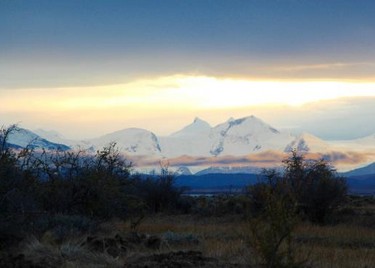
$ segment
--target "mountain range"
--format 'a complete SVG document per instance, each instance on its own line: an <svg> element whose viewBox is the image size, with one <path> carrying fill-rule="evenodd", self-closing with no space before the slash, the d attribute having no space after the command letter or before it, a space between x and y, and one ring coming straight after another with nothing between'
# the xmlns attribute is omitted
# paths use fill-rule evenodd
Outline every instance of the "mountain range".
<svg viewBox="0 0 375 268"><path fill-rule="evenodd" d="M346 141L325 141L309 133L303 133L299 135L293 135L289 132L276 129L255 116L249 116L237 119L231 118L220 124L213 126L199 118L195 118L193 122L180 130L167 136L158 136L149 130L137 128L129 128L110 133L97 138L78 141L67 139L55 131L36 130L32 131L22 128L10 136L9 143L17 147L24 147L30 144L35 148L55 149L59 148L64 150L78 148L82 148L94 152L112 142L116 142L118 149L128 157L137 159L137 167L147 169L157 166L161 160L170 162L171 166L185 174L198 172L225 173L252 173L267 164L272 165L279 160L280 156L293 150L309 154L318 154L333 162L343 169L351 169L363 166L374 161L371 151L375 150L375 134L361 139Z"/></svg>
<svg viewBox="0 0 375 268"><path fill-rule="evenodd" d="M48 140L39 135L29 130L22 128L17 128L17 130L13 131L9 136L8 141L7 141L9 146L15 148L24 148L28 147L35 148L42 148L48 150L68 150L71 148L70 147L64 144Z"/></svg>

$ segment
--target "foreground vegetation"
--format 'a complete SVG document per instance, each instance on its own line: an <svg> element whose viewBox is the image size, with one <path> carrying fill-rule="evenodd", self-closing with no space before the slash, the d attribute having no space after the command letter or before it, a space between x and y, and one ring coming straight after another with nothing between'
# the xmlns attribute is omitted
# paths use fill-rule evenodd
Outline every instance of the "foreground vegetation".
<svg viewBox="0 0 375 268"><path fill-rule="evenodd" d="M62 239L56 227L42 234L29 237L13 251L15 259L21 253L25 259L44 267L145 267L146 263L152 267L192 267L192 263L198 267L259 267L261 260L251 247L252 235L250 223L239 214L215 216L204 216L195 214L177 215L156 214L146 217L138 228L136 237L131 237L133 231L130 226L130 221L113 220L100 223L90 232L84 232L77 236L74 230L78 227L73 224ZM373 227L375 220L374 199L360 198L362 204L358 208L361 215L352 215L351 221L343 221L349 214L344 214L336 217L342 217L342 223L334 225L317 225L305 222L298 223L292 237L292 243L295 261L303 263L304 267L372 267L375 262L375 231ZM95 237L96 241L105 241L120 235L125 240L130 237L132 242L127 242L125 249L113 252L85 244L88 237ZM172 252L186 252L184 257L185 265L177 266L168 266L160 262L155 262L153 257ZM160 238L160 244L154 245L146 241L151 238ZM193 252L201 252L206 259L201 258L197 260ZM70 219L66 218L59 227L67 226ZM167 259L170 264L174 260Z"/></svg>
<svg viewBox="0 0 375 268"><path fill-rule="evenodd" d="M252 267L258 267L259 261L258 256L251 249L250 244L253 239L248 222L236 216L214 217L207 218L186 216L161 216L154 218L147 219L140 227L140 232L148 232L162 235L169 232L180 234L181 237L185 237L185 242L180 244L173 244L174 249L178 249L200 250L207 256L216 258L231 263L248 264ZM316 225L306 222L302 222L298 224L294 233L292 243L296 261L302 263L308 267L372 267L375 262L375 231L372 227L363 225L363 222L341 223L337 225L330 225L326 226ZM196 237L200 242L197 244L189 243L189 236ZM375 221L375 213L370 216L364 216L371 218ZM360 209L368 208L369 203Z"/></svg>
<svg viewBox="0 0 375 268"><path fill-rule="evenodd" d="M323 160L308 160L294 151L284 162L284 172L279 173L274 170L265 170L258 183L245 189L242 194L193 197L183 195L183 190L174 186L174 175L163 166L159 175L148 176L132 174L130 165L117 150L115 144L111 144L94 154L83 151L55 151L35 150L31 146L25 149L13 148L7 141L11 131L18 131L16 126L0 130L0 267L208 267L370 267L375 261L375 201L373 197L348 196L345 180L339 177L333 168Z"/></svg>

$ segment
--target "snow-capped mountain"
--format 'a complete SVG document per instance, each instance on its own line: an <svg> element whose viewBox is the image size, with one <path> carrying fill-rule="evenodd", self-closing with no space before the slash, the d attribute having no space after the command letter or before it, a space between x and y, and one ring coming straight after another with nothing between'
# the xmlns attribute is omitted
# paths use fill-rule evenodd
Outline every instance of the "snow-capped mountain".
<svg viewBox="0 0 375 268"><path fill-rule="evenodd" d="M213 127L205 121L199 118L195 118L193 122L180 130L168 136L158 137L153 133L147 130L138 128L129 128L114 132L94 139L79 141L70 140L65 138L55 131L36 130L38 135L28 130L28 135L22 132L17 133L13 138L14 144L23 147L30 143L31 140L38 141L39 147L45 147L50 148L54 144L65 144L67 148L74 148L78 147L95 151L102 148L112 142L116 143L119 150L128 155L139 155L156 156L162 158L171 158L183 156L200 157L240 156L258 153L269 150L282 152L294 149L305 152L309 151L318 151L329 147L325 142L307 133L305 133L296 138L287 132L280 131L267 124L260 119L254 116L244 117L245 118L235 119L231 118L225 122ZM42 143L42 141L47 141L51 144Z"/></svg>
<svg viewBox="0 0 375 268"><path fill-rule="evenodd" d="M32 131L42 138L54 143L63 144L67 145L71 148L82 148L86 149L90 147L91 145L86 141L78 141L70 139L65 138L65 137L56 131L51 130L37 129Z"/></svg>
<svg viewBox="0 0 375 268"><path fill-rule="evenodd" d="M210 137L213 142L209 153L215 156L222 155L244 155L267 150L273 150L282 151L285 147L285 145L292 141L295 138L288 133L279 131L254 116L244 117L246 118L235 119L230 119L226 122L215 127L211 130Z"/></svg>
<svg viewBox="0 0 375 268"><path fill-rule="evenodd" d="M196 117L193 122L189 125L178 131L170 135L170 137L175 137L179 138L188 137L193 137L204 136L210 133L211 129L211 128L210 124L203 120L197 117Z"/></svg>
<svg viewBox="0 0 375 268"><path fill-rule="evenodd" d="M328 152L331 147L328 143L317 137L311 134L307 133L303 133L298 136L290 143L287 145L284 151L287 152L291 152L292 150L296 150L300 152L318 152L323 153Z"/></svg>
<svg viewBox="0 0 375 268"><path fill-rule="evenodd" d="M178 175L192 175L192 174L188 167L180 167L176 169L174 173Z"/></svg>
<svg viewBox="0 0 375 268"><path fill-rule="evenodd" d="M17 128L15 131L11 132L8 138L8 143L16 146L22 148L28 147L37 148L41 149L42 148L50 150L66 150L70 149L70 147L64 144L52 142L48 140L43 138L31 131L23 128Z"/></svg>
<svg viewBox="0 0 375 268"><path fill-rule="evenodd" d="M130 128L111 133L95 139L88 140L88 144L91 144L94 149L97 150L102 148L106 146L111 142L115 142L117 146L120 151L130 155L146 155L151 156L155 155L160 156L161 154L161 150L157 136L153 133L147 130L136 128Z"/></svg>
<svg viewBox="0 0 375 268"><path fill-rule="evenodd" d="M172 157L184 155L195 156L213 156L236 155L245 155L268 150L276 150L283 151L287 144L291 143L296 138L288 133L279 131L254 116L250 116L239 119L235 119L231 118L227 121L214 127L212 127L206 122L198 118L195 119L193 123L167 137L160 137L162 152L166 157Z"/></svg>
<svg viewBox="0 0 375 268"><path fill-rule="evenodd" d="M39 136L45 139L47 139L53 142L63 143L67 141L66 140L61 134L56 131L52 130L46 130L42 129L38 128L40 129L34 129L33 132Z"/></svg>
<svg viewBox="0 0 375 268"><path fill-rule="evenodd" d="M238 167L234 167L229 166L225 167L210 167L206 169L200 171L194 174L196 175L215 174L259 174L262 172L262 168L252 166Z"/></svg>
<svg viewBox="0 0 375 268"><path fill-rule="evenodd" d="M10 137L9 142L17 148L31 145L38 148L55 149L59 148L66 149L79 147L94 152L101 149L114 141L120 151L128 156L142 157L143 168L156 169L161 160L169 162L173 165L173 169L183 167L185 168L175 171L179 173L198 172L206 169L212 172L217 171L222 173L227 171L223 167L234 168L229 172L246 172L247 169L257 167L260 158L266 167L269 163L278 163L285 153L295 150L306 153L312 153L318 156L323 154L328 158L341 161L347 166L338 167L346 170L374 162L375 158L371 152L375 150L375 135L349 141L325 141L309 133L305 133L295 136L286 131L276 129L255 116L250 116L237 119L231 118L225 122L212 127L208 122L196 117L193 122L180 130L168 136L159 137L146 129L134 128L123 129L97 138L80 141L68 140L56 132L37 130L37 134L27 130L21 129Z"/></svg>
<svg viewBox="0 0 375 268"><path fill-rule="evenodd" d="M211 127L208 123L198 118L195 118L194 122L179 131L174 133L169 136L160 138L160 143L162 152L165 157L175 157L184 155L195 156L208 156L211 147L212 141L210 137Z"/></svg>

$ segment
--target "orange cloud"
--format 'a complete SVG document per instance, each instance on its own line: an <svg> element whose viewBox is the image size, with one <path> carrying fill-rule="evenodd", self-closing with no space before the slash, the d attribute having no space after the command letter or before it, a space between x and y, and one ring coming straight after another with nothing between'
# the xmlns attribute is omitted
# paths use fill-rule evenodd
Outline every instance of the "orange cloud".
<svg viewBox="0 0 375 268"><path fill-rule="evenodd" d="M154 166L160 166L161 163L167 164L171 167L178 167L182 166L193 167L223 167L227 166L236 167L243 167L250 166L262 168L271 168L283 165L282 164L282 160L288 157L287 153L272 151L268 151L259 153L241 156L230 156L208 157L194 157L185 155L174 158L164 159L160 159L144 156L131 156L127 157L134 163L135 167ZM371 152L339 152L334 151L327 153L308 153L304 154L305 158L310 159L324 159L338 169L346 169L349 167L355 167L375 160L375 153Z"/></svg>

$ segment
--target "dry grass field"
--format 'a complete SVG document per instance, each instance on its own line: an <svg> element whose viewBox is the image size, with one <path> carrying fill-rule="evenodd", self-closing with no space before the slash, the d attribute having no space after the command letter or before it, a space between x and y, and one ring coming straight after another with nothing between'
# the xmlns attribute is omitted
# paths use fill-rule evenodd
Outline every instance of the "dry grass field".
<svg viewBox="0 0 375 268"><path fill-rule="evenodd" d="M3 256L0 262L1 267L263 267L263 261L254 249L253 244L254 239L251 225L253 221L245 218L243 214L229 214L218 216L206 216L195 214L174 215L156 214L147 216L137 228L135 233L130 227L130 223L118 220L101 223L94 233L89 233L78 236L72 233L67 235L60 239L50 230L38 237L32 236L13 251L18 253L10 260ZM340 215L338 223L326 225L317 225L306 222L298 222L292 233L292 253L296 261L302 265L296 267L319 267L342 268L375 267L375 207L373 198L360 198L354 197L351 202ZM18 263L20 266L6 266L11 263Z"/></svg>
<svg viewBox="0 0 375 268"><path fill-rule="evenodd" d="M251 249L250 242L252 238L248 222L235 217L213 218L205 218L195 217L188 215L181 216L157 216L147 219L140 227L139 231L141 232L157 234L162 236L168 232L196 237L200 242L196 244L187 242L179 244L166 245L162 250L197 250L202 251L205 256L213 257L226 262L241 264L249 264L252 266L257 266L257 257ZM299 223L293 235L293 244L297 260L304 261L306 266L315 267L375 267L375 228L346 224L342 224L331 226L320 226L307 223ZM123 230L127 229L125 225Z"/></svg>

